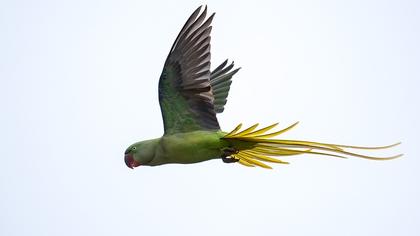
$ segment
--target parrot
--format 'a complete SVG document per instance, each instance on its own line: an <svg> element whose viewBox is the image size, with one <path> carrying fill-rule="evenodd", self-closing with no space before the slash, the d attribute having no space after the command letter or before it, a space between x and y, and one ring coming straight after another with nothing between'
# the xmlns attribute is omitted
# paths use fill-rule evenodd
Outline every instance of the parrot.
<svg viewBox="0 0 420 236"><path fill-rule="evenodd" d="M258 123L246 128L242 128L242 123L228 133L221 130L216 114L223 113L232 82L232 78L241 68L235 68L234 62L228 63L227 59L214 69L210 71L210 35L212 28L211 24L215 13L206 18L207 14L207 6L200 6L193 12L184 25L175 40L165 61L158 85L158 96L163 120L164 130L162 137L138 142L131 145L125 150L124 156L125 164L131 169L141 166L157 166L165 164L191 164L220 158L225 163L237 163L250 167L259 167L271 169L270 163L289 164L289 162L281 160L287 157L302 154L313 154L343 158L354 157L376 160L390 160L402 156L402 154L386 157L378 157L363 155L351 150L372 150L390 148L401 143L396 143L391 145L374 147L364 147L298 140L276 139L276 137L285 133L295 127L299 123L297 122L283 129L274 129L279 123L260 128Z"/></svg>

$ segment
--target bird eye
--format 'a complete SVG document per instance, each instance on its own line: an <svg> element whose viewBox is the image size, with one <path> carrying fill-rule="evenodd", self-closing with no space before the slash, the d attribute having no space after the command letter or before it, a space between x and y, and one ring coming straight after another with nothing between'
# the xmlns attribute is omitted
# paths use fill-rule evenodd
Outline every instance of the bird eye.
<svg viewBox="0 0 420 236"><path fill-rule="evenodd" d="M133 147L132 150L136 150L136 147Z"/></svg>

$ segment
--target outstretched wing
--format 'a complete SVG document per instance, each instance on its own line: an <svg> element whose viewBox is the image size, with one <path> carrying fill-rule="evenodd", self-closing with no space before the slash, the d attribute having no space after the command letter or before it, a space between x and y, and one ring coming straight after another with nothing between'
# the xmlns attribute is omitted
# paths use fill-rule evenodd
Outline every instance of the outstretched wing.
<svg viewBox="0 0 420 236"><path fill-rule="evenodd" d="M164 124L165 134L172 134L182 132L188 132L196 130L220 130L214 107L214 98L211 87L210 80L210 41L211 23L214 16L214 12L206 21L207 6L199 16L201 8L200 6L188 19L175 41L166 60L159 82L159 100Z"/></svg>
<svg viewBox="0 0 420 236"><path fill-rule="evenodd" d="M210 82L212 90L214 97L214 108L216 113L222 113L224 109L224 105L226 104L228 95L232 81L231 79L233 75L237 73L240 68L238 68L232 71L231 70L234 66L234 61L228 66L226 67L228 59L224 61L224 62L211 72L210 77Z"/></svg>

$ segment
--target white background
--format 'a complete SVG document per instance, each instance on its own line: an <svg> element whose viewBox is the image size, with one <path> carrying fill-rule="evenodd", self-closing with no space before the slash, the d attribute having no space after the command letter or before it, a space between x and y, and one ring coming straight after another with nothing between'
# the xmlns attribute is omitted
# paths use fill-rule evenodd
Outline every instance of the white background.
<svg viewBox="0 0 420 236"><path fill-rule="evenodd" d="M420 235L419 144L419 120L420 4L416 1L241 1L236 3L225 1L4 1L0 1L0 235L322 235ZM158 137L163 133L157 94L157 85L163 63L173 41L187 18L199 4L208 4L210 12L216 11L212 35L212 54L213 68L226 58L233 59L242 69L234 78L225 112L218 116L223 129L228 132L241 122L250 125L257 122L267 125L279 121L283 127L300 120L299 126L282 137L356 145L384 145L402 141L402 145L394 149L369 153L374 155L405 154L403 158L386 162L304 155L287 158L291 165L278 165L272 170L245 167L216 160L193 165L173 165L128 169L123 162L123 153L126 147L136 141Z"/></svg>

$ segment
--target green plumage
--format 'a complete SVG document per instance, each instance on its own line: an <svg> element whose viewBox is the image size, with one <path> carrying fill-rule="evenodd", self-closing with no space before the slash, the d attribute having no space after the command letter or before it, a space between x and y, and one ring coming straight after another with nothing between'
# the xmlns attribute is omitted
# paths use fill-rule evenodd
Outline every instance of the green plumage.
<svg viewBox="0 0 420 236"><path fill-rule="evenodd" d="M388 148L394 145L379 147L360 147L305 141L270 139L293 128L297 123L282 130L267 134L276 124L254 131L258 124L252 126L240 132L241 124L230 133L221 132L216 114L223 112L227 99L232 81L232 76L238 72L239 68L233 70L234 62L227 66L227 60L210 72L210 40L211 24L214 14L206 19L207 6L200 15L201 6L188 19L175 41L165 62L159 81L159 100L164 126L164 135L159 138L138 142L127 148L125 152L125 161L127 166L131 168L141 165L154 166L171 163L190 164L220 158L226 163L237 162L246 166L259 166L265 168L272 168L262 162L271 162L283 164L288 163L272 157L296 155L305 153L339 157L353 156L375 160L382 160L391 159L401 156L397 155L387 158L372 157L354 153L344 149L375 149Z"/></svg>
<svg viewBox="0 0 420 236"><path fill-rule="evenodd" d="M159 99L165 131L161 138L139 142L132 145L125 151L125 162L131 168L140 165L146 165L153 166L170 163L180 163L184 164L193 163L219 158L223 155L223 150L231 145L223 137L226 133L222 132L215 114L222 112L226 103L232 77L240 68L232 70L235 64L227 66L227 59L212 72L210 70L210 42L211 22L215 14L206 19L207 6L200 15L201 6L193 12L193 13L182 28L173 45L165 62L159 81Z"/></svg>
<svg viewBox="0 0 420 236"><path fill-rule="evenodd" d="M201 128L200 124L190 112L188 112L189 106L187 101L177 90L172 84L173 82L166 78L173 78L175 73L171 67L165 67L161 77L159 85L159 89L162 99L160 99L160 104L164 119L165 134L169 135L181 132L187 132L193 130L200 130Z"/></svg>
<svg viewBox="0 0 420 236"><path fill-rule="evenodd" d="M187 164L200 162L218 158L222 155L222 149L229 146L229 143L225 140L221 139L225 133L223 132L201 131L192 131L194 132L183 133L179 133L172 135L166 135L160 138L158 143L156 146L156 156L148 165L152 166L170 163L178 163Z"/></svg>

